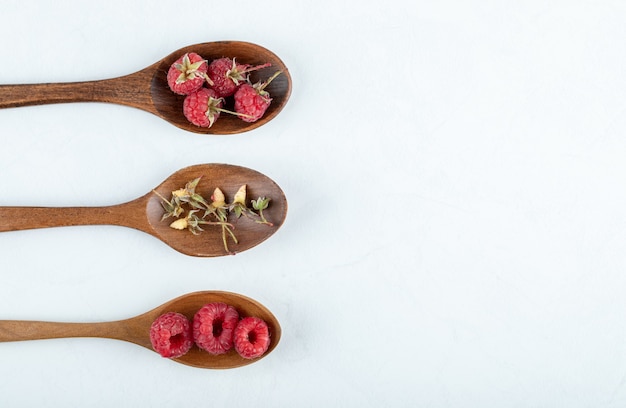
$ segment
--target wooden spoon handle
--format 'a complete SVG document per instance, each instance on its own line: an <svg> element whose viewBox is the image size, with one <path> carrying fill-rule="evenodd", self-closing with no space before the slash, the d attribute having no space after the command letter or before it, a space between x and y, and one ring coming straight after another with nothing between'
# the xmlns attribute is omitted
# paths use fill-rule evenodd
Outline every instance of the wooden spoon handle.
<svg viewBox="0 0 626 408"><path fill-rule="evenodd" d="M0 232L53 227L87 225L116 225L136 228L144 231L148 230L146 217L139 199L128 203L104 207L0 207Z"/></svg>
<svg viewBox="0 0 626 408"><path fill-rule="evenodd" d="M146 340L149 344L149 333L138 333L132 325L124 324L128 321L85 323L70 323L12 320L0 320L0 342L4 342L47 339L82 337L96 337L130 341L145 346Z"/></svg>
<svg viewBox="0 0 626 408"><path fill-rule="evenodd" d="M150 72L144 70L133 74L117 78L93 81L61 83L22 84L16 85L0 85L0 108L6 108L47 104L75 102L102 102L113 103L131 106L154 112L154 108L151 100L150 89Z"/></svg>

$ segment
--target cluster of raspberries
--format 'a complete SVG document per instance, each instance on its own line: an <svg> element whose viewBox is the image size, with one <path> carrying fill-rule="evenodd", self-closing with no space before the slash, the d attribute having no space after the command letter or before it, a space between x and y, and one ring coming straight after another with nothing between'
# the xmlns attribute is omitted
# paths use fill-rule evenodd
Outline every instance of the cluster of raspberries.
<svg viewBox="0 0 626 408"><path fill-rule="evenodd" d="M235 58L222 57L209 62L196 53L191 52L183 55L170 66L167 75L167 81L170 88L174 93L185 96L183 107L183 113L190 122L200 127L211 127L219 117L222 112L236 115L245 122L254 122L261 118L269 106L272 100L265 88L280 72L279 71L265 81L252 84L249 78L249 72L268 67L269 63L253 66L236 62ZM234 97L234 112L224 109L225 98Z"/></svg>
<svg viewBox="0 0 626 408"><path fill-rule="evenodd" d="M244 358L249 359L260 357L268 350L270 343L269 329L265 321L256 317L245 317L241 319L236 309L232 306L219 302L213 302L205 305L196 312L192 321L182 314L175 312L168 312L160 316L152 323L150 331L150 339L154 350L164 357L171 358L177 358L183 356L193 347L194 343L200 348L214 355L224 354L234 347L237 353Z"/></svg>

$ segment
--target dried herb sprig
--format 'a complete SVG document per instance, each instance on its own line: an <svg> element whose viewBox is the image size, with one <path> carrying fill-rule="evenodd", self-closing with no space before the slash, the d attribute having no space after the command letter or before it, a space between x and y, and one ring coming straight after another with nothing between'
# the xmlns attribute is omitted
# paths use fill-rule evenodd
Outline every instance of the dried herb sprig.
<svg viewBox="0 0 626 408"><path fill-rule="evenodd" d="M251 200L252 208L249 208L246 203L246 197L247 193L246 191L247 185L242 185L234 196L233 202L229 207L229 211L233 212L237 218L241 217L242 215L253 219L258 223L273 226L273 223L269 222L264 216L263 211L269 206L270 198L260 197L255 200Z"/></svg>
<svg viewBox="0 0 626 408"><path fill-rule="evenodd" d="M228 244L230 238L235 244L239 242L234 232L235 226L227 220L231 212L238 219L243 215L261 224L273 226L264 216L263 211L268 208L271 198L261 197L251 201L252 208L248 207L246 199L247 188L245 184L240 187L233 199L232 203L227 203L224 193L219 187L215 188L210 198L210 202L196 192L196 188L201 178L199 177L186 183L185 187L172 192L169 200L154 190L156 195L160 198L164 213L161 221L171 217L176 218L169 227L179 230L188 230L196 235L203 231L202 226L220 226L222 233L222 239L226 252L231 253Z"/></svg>

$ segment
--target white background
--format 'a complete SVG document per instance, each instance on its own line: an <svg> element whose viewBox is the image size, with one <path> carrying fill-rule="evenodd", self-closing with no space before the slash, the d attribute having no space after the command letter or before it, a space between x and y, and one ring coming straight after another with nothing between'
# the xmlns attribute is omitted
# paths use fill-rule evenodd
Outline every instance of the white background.
<svg viewBox="0 0 626 408"><path fill-rule="evenodd" d="M134 72L186 45L217 40L240 40L258 43L275 52L289 66L294 89L287 107L270 124L245 134L213 137L185 132L148 113L127 107L95 103L17 108L0 111L0 205L81 206L117 204L143 195L176 170L197 163L230 163L253 168L273 178L286 192L290 207L285 225L264 244L235 256L209 259L183 256L147 234L123 227L75 227L0 233L0 318L90 322L129 318L184 293L212 289L239 292L262 302L277 316L283 329L282 341L273 353L256 364L233 370L202 370L176 364L129 343L100 339L69 339L0 344L0 400L5 407L226 406L623 407L626 402L626 108L626 5L621 1L353 1L267 2L75 1L33 2L5 0L0 7L0 83L60 82L109 78Z"/></svg>

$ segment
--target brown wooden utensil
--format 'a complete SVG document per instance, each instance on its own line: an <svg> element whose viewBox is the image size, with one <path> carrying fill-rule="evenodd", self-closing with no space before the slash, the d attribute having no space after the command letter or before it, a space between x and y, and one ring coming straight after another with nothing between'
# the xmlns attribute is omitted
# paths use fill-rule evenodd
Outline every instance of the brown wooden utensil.
<svg viewBox="0 0 626 408"><path fill-rule="evenodd" d="M121 204L99 207L0 207L0 232L52 227L87 225L115 225L135 228L156 237L178 251L187 255L203 257L215 257L240 252L254 247L275 233L285 220L287 209L287 200L281 188L270 178L252 169L228 164L199 164L179 170L170 176L152 191L134 200ZM224 247L221 227L213 225L203 226L204 231L196 235L187 230L176 230L169 226L173 219L161 220L164 213L161 197L170 198L172 193L198 177L202 177L195 192L208 199L216 187L220 188L228 198L232 198L241 185L247 185L247 194L248 200L263 196L271 199L269 206L263 213L272 226L261 224L252 219L243 216L237 219L230 215L229 220L233 224L238 243L229 243L230 253Z"/></svg>
<svg viewBox="0 0 626 408"><path fill-rule="evenodd" d="M255 359L246 359L239 356L234 349L222 355L212 355L194 345L190 351L181 357L171 360L179 363L199 368L220 369L233 368L247 365L262 359L275 349L281 337L281 328L277 319L267 308L255 300L239 294L220 291L202 291L187 294L179 297L140 315L128 319L108 322L86 323L71 323L13 320L0 320L0 342L63 338L90 337L106 338L127 341L144 347L153 350L150 339L150 326L155 319L166 312L178 312L191 319L198 310L207 303L216 302L222 302L233 306L239 313L241 317L252 316L259 317L267 323L270 334L270 346L264 355Z"/></svg>
<svg viewBox="0 0 626 408"><path fill-rule="evenodd" d="M102 102L118 104L134 107L154 114L178 127L192 132L210 134L232 134L244 132L254 129L273 119L282 109L288 101L291 91L291 78L287 68L277 55L261 46L247 42L231 41L220 41L191 45L178 50L149 66L132 74L116 78L82 82L8 85L0 85L0 108L71 102ZM200 128L190 123L184 116L182 110L184 97L173 93L168 86L166 77L169 66L181 56L189 52L195 52L210 61L222 57L236 58L238 62L252 65L271 64L271 66L252 72L250 76L252 83L267 79L277 71L283 71L266 88L272 99L272 103L261 119L252 123L245 122L233 115L222 114L211 128ZM227 104L224 108L232 110L232 106Z"/></svg>

